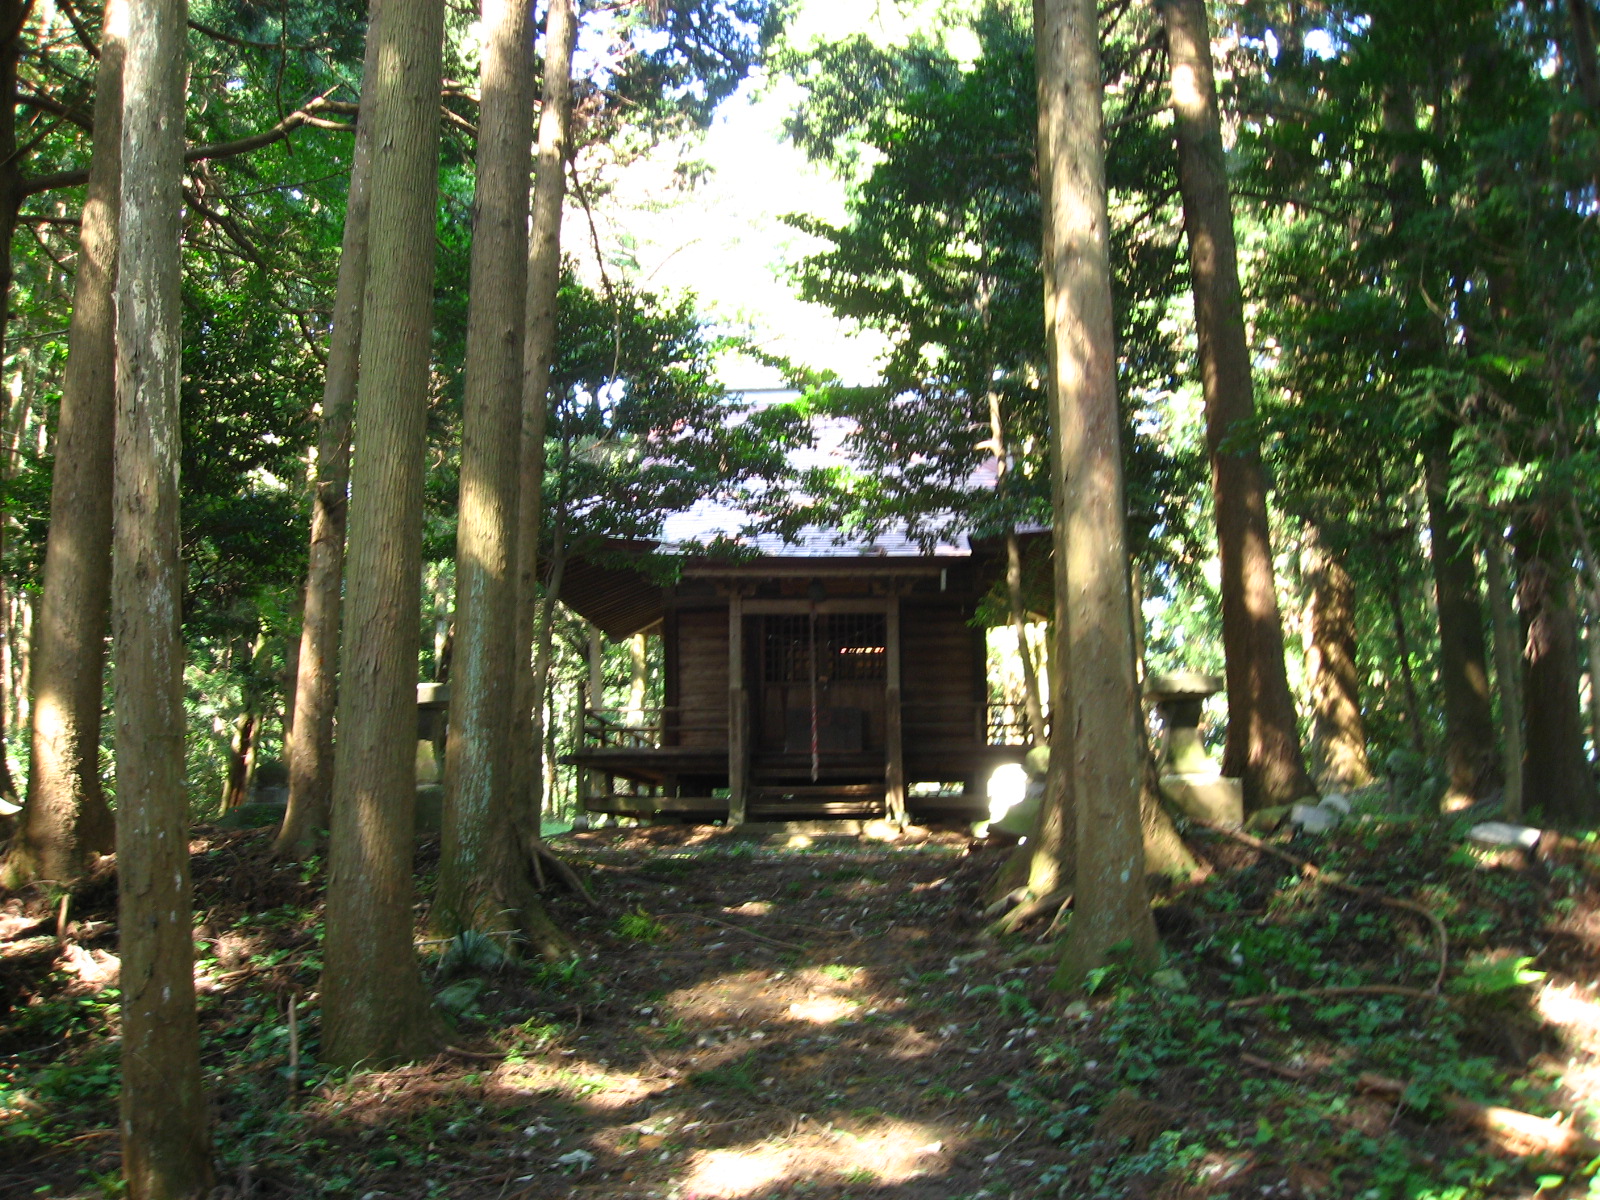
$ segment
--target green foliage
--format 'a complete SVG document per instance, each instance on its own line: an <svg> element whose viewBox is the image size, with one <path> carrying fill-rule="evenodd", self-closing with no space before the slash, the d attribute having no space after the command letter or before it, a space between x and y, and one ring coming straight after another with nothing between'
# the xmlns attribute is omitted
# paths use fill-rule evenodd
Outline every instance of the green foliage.
<svg viewBox="0 0 1600 1200"><path fill-rule="evenodd" d="M829 245L803 262L798 273L801 295L891 338L880 385L861 389L815 387L809 398L817 411L850 419L858 429L849 441L860 467L811 472L804 484L812 521L867 532L900 521L925 542L962 531L985 535L1049 520L1038 187L1034 172L1035 89L1029 14L1019 6L989 2L974 15L951 14L902 48L883 50L860 36L785 58L784 64L807 88L807 100L788 125L790 134L813 157L835 161L856 175L845 225L796 216L791 223ZM1127 6L1103 34L1110 95L1114 259L1132 542L1140 554L1152 538L1186 540L1199 460L1174 451L1152 391L1173 388L1178 377L1169 311L1181 279L1179 241L1164 221L1173 186L1165 138L1151 119L1151 82L1138 60L1150 17ZM942 35L957 27L973 33L980 51L971 61L954 56ZM987 469L998 451L1010 465L998 489L973 489L974 474ZM991 404L1002 414L1004 445L996 448L991 435Z"/></svg>
<svg viewBox="0 0 1600 1200"><path fill-rule="evenodd" d="M655 944L665 940L670 932L667 927L647 913L641 906L632 912L626 912L618 916L615 926L617 934L626 939Z"/></svg>
<svg viewBox="0 0 1600 1200"><path fill-rule="evenodd" d="M1457 994L1494 997L1537 983L1546 978L1546 972L1531 969L1532 956L1479 955L1472 956L1450 983L1450 990Z"/></svg>

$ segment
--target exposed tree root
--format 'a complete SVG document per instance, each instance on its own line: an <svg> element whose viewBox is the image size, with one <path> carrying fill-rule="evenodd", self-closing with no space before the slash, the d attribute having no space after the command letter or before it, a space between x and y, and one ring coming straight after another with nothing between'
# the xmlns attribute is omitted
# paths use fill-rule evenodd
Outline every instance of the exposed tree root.
<svg viewBox="0 0 1600 1200"><path fill-rule="evenodd" d="M983 932L990 937L1012 933L1037 917L1056 914L1071 899L1074 889L1069 885L1037 898L1025 899L988 925Z"/></svg>
<svg viewBox="0 0 1600 1200"><path fill-rule="evenodd" d="M1600 1154L1600 1142L1569 1125L1514 1109L1481 1104L1452 1093L1437 1097L1438 1104L1453 1118L1462 1124L1488 1134L1499 1149L1522 1156L1543 1155L1564 1158L1592 1158ZM1404 1104L1405 1082L1365 1072L1358 1081L1363 1090L1391 1097L1399 1104Z"/></svg>
<svg viewBox="0 0 1600 1200"><path fill-rule="evenodd" d="M1441 991L1448 968L1449 938L1442 919L1418 902L1390 896L1376 889L1350 883L1324 871L1315 864L1265 842L1249 834L1191 817L1192 823L1294 866L1309 879L1371 903L1419 915L1431 925L1437 939L1439 962L1435 980L1428 993L1437 995Z"/></svg>
<svg viewBox="0 0 1600 1200"><path fill-rule="evenodd" d="M529 834L524 834L523 838L525 850L534 869L540 891L546 890L547 886L543 871L547 866L563 884L592 910L598 912L604 911L604 907L597 901L574 869L540 838Z"/></svg>

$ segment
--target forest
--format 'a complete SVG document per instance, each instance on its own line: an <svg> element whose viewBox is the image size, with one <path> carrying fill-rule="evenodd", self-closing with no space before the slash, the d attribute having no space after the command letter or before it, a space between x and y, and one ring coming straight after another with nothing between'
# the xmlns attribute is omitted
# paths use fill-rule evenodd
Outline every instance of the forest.
<svg viewBox="0 0 1600 1200"><path fill-rule="evenodd" d="M1593 1197L1600 1194L1600 14L1591 0L743 0L0 0L0 1197L830 1200Z"/></svg>

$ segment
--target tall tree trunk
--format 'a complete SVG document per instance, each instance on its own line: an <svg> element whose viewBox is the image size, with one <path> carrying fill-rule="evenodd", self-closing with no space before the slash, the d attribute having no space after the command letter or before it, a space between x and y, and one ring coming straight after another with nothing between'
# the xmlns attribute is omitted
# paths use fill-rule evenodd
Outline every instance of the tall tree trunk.
<svg viewBox="0 0 1600 1200"><path fill-rule="evenodd" d="M1600 120L1600 68L1597 64L1595 21L1591 0L1566 0L1573 41L1572 59L1581 96L1593 115Z"/></svg>
<svg viewBox="0 0 1600 1200"><path fill-rule="evenodd" d="M560 510L555 513L553 546L550 561L549 585L540 603L533 657L531 711L533 755L533 778L528 799L528 815L535 829L542 822L544 810L545 777L546 714L556 615L556 598L560 593L566 562L564 539L564 512ZM594 709L600 700L591 695L589 707Z"/></svg>
<svg viewBox="0 0 1600 1200"><path fill-rule="evenodd" d="M1339 554L1330 548L1318 527L1310 523L1302 559L1304 576L1311 592L1310 632L1308 660L1313 706L1312 751L1320 787L1339 790L1362 788L1372 783L1374 778L1367 755L1365 726L1359 700L1359 673L1356 660L1355 605L1354 584Z"/></svg>
<svg viewBox="0 0 1600 1200"><path fill-rule="evenodd" d="M121 154L122 77L127 19L125 0L106 0L94 108L94 136L88 186L81 217L79 253L55 441L50 523L32 647L31 750L27 807L20 832L0 873L0 885L14 888L39 877L64 882L78 878L88 866L88 852L112 849L114 824L100 781L99 752L111 579L112 498L103 483L112 472L115 405L115 305Z"/></svg>
<svg viewBox="0 0 1600 1200"><path fill-rule="evenodd" d="M462 929L503 930L536 901L515 836L510 785L512 692L515 678L513 643L518 497L518 459L527 272L531 119L531 0L483 0L482 15L484 49L466 349L460 501L456 563L456 624L446 762L440 878L430 923L436 933L450 935Z"/></svg>
<svg viewBox="0 0 1600 1200"><path fill-rule="evenodd" d="M321 407L305 595L291 723L295 734L288 752L289 797L284 819L274 844L274 853L288 857L308 849L320 832L329 828L334 761L334 730L353 415L357 389L367 262L372 148L370 106L363 104L357 120ZM380 16L381 0L373 0L369 14L368 55L377 44L373 28ZM376 70L369 56L363 71L372 79Z"/></svg>
<svg viewBox="0 0 1600 1200"><path fill-rule="evenodd" d="M6 338L14 273L12 247L23 194L23 161L26 151L18 145L16 133L16 112L18 97L18 65L21 52L23 28L32 7L32 0L0 0L0 365L6 360ZM17 795L4 738L10 688L7 677L0 672L0 795L11 797ZM0 510L0 555L4 554L9 537L10 515ZM9 598L0 580L0 614L9 613ZM9 402L9 389L0 389L0 405Z"/></svg>
<svg viewBox="0 0 1600 1200"><path fill-rule="evenodd" d="M543 94L535 168L528 267L519 468L518 553L514 619L513 656L515 665L512 737L512 790L514 807L520 816L532 815L532 828L537 834L540 748L533 656L539 607L538 558L543 522L543 492L550 369L555 345L557 304L561 262L560 235L572 111L571 73L577 26L572 0L549 0L545 33Z"/></svg>
<svg viewBox="0 0 1600 1200"><path fill-rule="evenodd" d="M382 20L374 23L376 74L363 82L363 106L369 105L373 148L368 270L365 290L350 510L347 603L340 654L341 671L322 999L324 1059L337 1065L375 1065L412 1058L436 1048L440 1036L412 947L416 630L421 594L421 526L437 189L438 108L443 12L438 0L383 0Z"/></svg>
<svg viewBox="0 0 1600 1200"><path fill-rule="evenodd" d="M1314 790L1300 751L1294 704L1289 691L1268 524L1265 481L1256 440L1245 432L1254 416L1253 386L1204 0L1161 0L1171 66L1172 105L1176 116L1179 180L1189 249L1219 548L1229 718L1223 773L1243 778L1247 807L1259 808L1298 800Z"/></svg>
<svg viewBox="0 0 1600 1200"><path fill-rule="evenodd" d="M1497 689L1501 706L1500 723L1505 771L1505 787L1502 814L1507 821L1520 821L1523 814L1524 737L1523 732L1522 638L1512 609L1510 584L1506 567L1504 543L1497 536L1485 548L1486 579L1493 624Z"/></svg>
<svg viewBox="0 0 1600 1200"><path fill-rule="evenodd" d="M1592 587L1582 587L1580 592L1585 616L1584 643L1588 680L1588 702L1589 732L1592 760L1600 764L1600 593Z"/></svg>
<svg viewBox="0 0 1600 1200"><path fill-rule="evenodd" d="M122 1007L122 1087L120 1101L124 1175L131 1200L185 1200L209 1192L212 1173L195 1004L184 744L178 491L181 358L180 243L186 20L185 0L132 0L125 68L117 332L113 603L117 777L118 864Z"/></svg>
<svg viewBox="0 0 1600 1200"><path fill-rule="evenodd" d="M1427 747L1421 714L1421 702L1415 680L1403 599L1402 583L1398 561L1392 559L1385 581L1384 594L1390 614L1397 658L1399 662L1406 722L1413 750L1420 757L1427 755Z"/></svg>
<svg viewBox="0 0 1600 1200"><path fill-rule="evenodd" d="M1455 531L1458 517L1448 499L1449 456L1446 447L1438 446L1428 451L1425 464L1432 566L1440 641L1439 672L1446 724L1444 754L1449 784L1444 803L1447 808L1464 807L1497 789L1501 783L1483 629L1483 619L1471 549L1463 545Z"/></svg>
<svg viewBox="0 0 1600 1200"><path fill-rule="evenodd" d="M1517 544L1519 563L1519 601L1526 633L1524 656L1526 716L1526 753L1523 778L1524 803L1541 807L1546 822L1571 828L1592 826L1600 815L1600 798L1584 750L1584 737L1578 695L1577 621L1571 602L1570 582L1557 564L1566 561L1548 527L1536 527L1547 514L1536 514L1529 527L1518 532Z"/></svg>
<svg viewBox="0 0 1600 1200"><path fill-rule="evenodd" d="M1023 591L1022 560L1019 537L1013 529L1006 533L1007 568L1006 583L1011 619L1016 638L1024 688L1024 696L1029 742L1033 745L1045 745L1049 736L1037 672L1028 637L1028 623Z"/></svg>
<svg viewBox="0 0 1600 1200"><path fill-rule="evenodd" d="M248 799L252 772L251 768L257 737L258 715L248 708L238 719L229 750L229 767L221 800L221 810L225 812L245 804Z"/></svg>
<svg viewBox="0 0 1600 1200"><path fill-rule="evenodd" d="M1483 630L1484 622L1471 550L1458 537L1459 514L1449 500L1451 419L1441 416L1424 450L1424 472L1439 645L1438 671L1445 715L1444 755L1448 779L1443 805L1448 809L1467 806L1499 786L1500 778ZM1415 99L1407 87L1396 85L1384 88L1382 103L1384 127L1401 148L1390 159L1389 178L1393 236L1401 243L1410 235L1408 224L1430 201L1421 157L1411 147L1418 133ZM1403 356L1415 367L1442 367L1449 355L1443 322L1413 299L1400 333ZM1402 258L1396 270L1404 288L1414 295L1427 291Z"/></svg>
<svg viewBox="0 0 1600 1200"><path fill-rule="evenodd" d="M1033 746L1044 745L1048 735L1035 665L1027 637L1027 616L1024 598L1021 548L1015 527L1007 528L1005 540L1007 558L1005 578L1008 605L1017 644L1017 658L1022 673L1027 740ZM987 391L992 445L996 467L996 493L1002 495L1006 492L1010 465L1000 394L992 386L992 367L985 361L980 379ZM982 305L985 330L990 322L986 288Z"/></svg>
<svg viewBox="0 0 1600 1200"><path fill-rule="evenodd" d="M1501 703L1501 744L1506 765L1506 801L1501 807L1502 816L1509 821L1522 821L1523 740L1522 735L1522 634L1510 601L1510 583L1506 569L1506 544L1495 537L1483 551L1483 566L1490 596L1490 615L1494 622L1494 681Z"/></svg>
<svg viewBox="0 0 1600 1200"><path fill-rule="evenodd" d="M648 634L640 633L632 637L629 644L630 658L630 679L627 722L630 726L638 727L644 725L644 712L648 683Z"/></svg>
<svg viewBox="0 0 1600 1200"><path fill-rule="evenodd" d="M1104 156L1103 94L1095 0L1035 0L1042 189L1050 237L1043 250L1052 304L1044 322L1051 345L1052 496L1055 520L1056 648L1051 656L1052 674L1071 679L1071 695L1052 721L1052 772L1071 772L1071 796L1076 818L1075 911L1056 982L1071 987L1125 943L1128 963L1153 964L1159 952L1145 881L1139 805L1142 769L1126 545Z"/></svg>

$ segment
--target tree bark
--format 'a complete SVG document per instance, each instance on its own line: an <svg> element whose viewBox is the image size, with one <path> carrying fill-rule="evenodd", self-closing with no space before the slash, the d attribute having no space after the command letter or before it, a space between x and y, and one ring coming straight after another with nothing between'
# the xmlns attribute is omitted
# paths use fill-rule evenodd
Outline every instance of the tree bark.
<svg viewBox="0 0 1600 1200"><path fill-rule="evenodd" d="M308 562L291 725L295 734L288 752L289 796L283 822L274 844L274 854L287 857L304 852L329 825L334 762L334 730L353 415L358 381L365 281L367 273L372 145L370 110L357 117L319 427ZM382 0L372 0L369 16L368 53L379 43L373 35ZM369 79L376 71L369 57L363 71Z"/></svg>
<svg viewBox="0 0 1600 1200"><path fill-rule="evenodd" d="M1507 821L1520 821L1523 814L1523 792L1524 750L1523 727L1522 640L1513 611L1503 541L1495 537L1485 548L1486 581L1493 624L1497 689L1501 705L1500 724L1505 770L1505 786L1502 814Z"/></svg>
<svg viewBox="0 0 1600 1200"><path fill-rule="evenodd" d="M1229 720L1222 772L1243 778L1247 807L1254 809L1293 802L1314 791L1300 751L1294 704L1289 691L1268 524L1265 480L1256 439L1247 432L1254 415L1253 386L1204 0L1161 0L1171 65L1172 104L1176 117L1179 180L1189 249L1218 538Z"/></svg>
<svg viewBox="0 0 1600 1200"><path fill-rule="evenodd" d="M1568 828L1591 827L1600 815L1600 801L1586 755L1578 694L1577 618L1571 603L1571 583L1556 563L1566 561L1549 531L1532 527L1545 514L1536 514L1529 527L1519 531L1517 542L1519 565L1519 600L1526 636L1524 655L1526 718L1526 753L1523 776L1524 803L1541 808L1546 822Z"/></svg>
<svg viewBox="0 0 1600 1200"><path fill-rule="evenodd" d="M1051 304L1044 317L1051 346L1052 496L1055 520L1056 647L1051 656L1052 675L1071 680L1070 695L1052 722L1051 766L1062 779L1069 770L1076 823L1075 910L1056 983L1073 987L1125 942L1127 963L1151 965L1160 953L1144 880L1139 807L1142 765L1137 735L1139 700L1134 668L1110 271L1100 55L1095 0L1035 0L1041 185L1049 235L1043 251Z"/></svg>
<svg viewBox="0 0 1600 1200"><path fill-rule="evenodd" d="M517 672L514 679L512 792L515 810L525 818L531 811L537 836L539 750L533 656L539 605L538 558L543 522L543 493L550 371L555 345L557 304L561 265L560 236L572 110L571 71L578 25L571 0L549 0L545 33L543 94L535 169L528 267L519 468L518 553L512 650Z"/></svg>
<svg viewBox="0 0 1600 1200"><path fill-rule="evenodd" d="M192 911L185 794L178 488L181 360L180 239L185 63L185 0L135 0L131 5L124 85L120 241L122 252L117 294L117 401L113 493L114 526L113 613L117 754L119 925L121 931L123 1172L132 1200L185 1200L209 1191L212 1175L193 982Z"/></svg>
<svg viewBox="0 0 1600 1200"><path fill-rule="evenodd" d="M1444 753L1449 785L1443 802L1446 808L1465 807L1500 787L1501 779L1488 675L1482 611L1471 550L1462 544L1456 533L1457 515L1448 500L1449 455L1444 445L1429 449L1425 462L1432 567L1440 642L1439 673L1445 713L1446 731Z"/></svg>
<svg viewBox="0 0 1600 1200"><path fill-rule="evenodd" d="M347 614L341 642L341 675L323 980L323 1058L338 1065L377 1065L412 1058L435 1049L440 1037L412 946L416 642L421 593L421 528L437 189L438 108L443 12L438 0L384 0L369 59L379 69L363 85L363 104L371 104L372 172L368 270L365 289L349 528Z"/></svg>
<svg viewBox="0 0 1600 1200"><path fill-rule="evenodd" d="M1600 68L1597 64L1596 36L1593 9L1590 0L1566 0L1573 39L1573 62L1581 96L1595 118L1600 118Z"/></svg>
<svg viewBox="0 0 1600 1200"><path fill-rule="evenodd" d="M1583 587L1581 593L1585 617L1584 632L1584 643L1588 680L1588 703L1589 735L1593 761L1600 762L1600 593L1592 587Z"/></svg>
<svg viewBox="0 0 1600 1200"><path fill-rule="evenodd" d="M1375 781L1367 753L1366 732L1359 699L1359 672L1356 659L1355 604L1354 584L1339 554L1330 547L1315 524L1308 524L1306 544L1302 557L1303 574L1311 590L1310 635L1307 669L1311 677L1312 707L1312 758L1316 766L1318 786L1325 789L1344 790L1362 788Z"/></svg>
<svg viewBox="0 0 1600 1200"><path fill-rule="evenodd" d="M31 750L27 806L19 834L0 874L0 884L13 889L40 878L66 883L84 874L92 851L108 852L114 843L114 824L100 781L99 753L111 579L112 498L103 483L112 473L115 406L115 306L122 126L122 80L127 14L125 0L106 0L97 74L91 168L81 219L77 271L55 439L55 460L42 589L35 615L31 670Z"/></svg>
<svg viewBox="0 0 1600 1200"><path fill-rule="evenodd" d="M247 803L251 779L251 768L257 735L258 716L255 712L248 709L238 718L229 750L229 768L221 801L221 810L225 812Z"/></svg>
<svg viewBox="0 0 1600 1200"><path fill-rule="evenodd" d="M482 17L484 46L466 351L456 576L456 624L446 762L440 878L430 922L436 934L451 935L462 929L505 930L528 905L536 904L513 832L510 783L512 691L516 674L512 646L516 581L518 460L527 273L531 118L531 0L483 0Z"/></svg>
<svg viewBox="0 0 1600 1200"><path fill-rule="evenodd" d="M23 28L32 7L32 0L0 0L0 364L6 360L5 342L14 274L12 249L20 207L25 196L22 163L27 151L16 142L16 111L18 96L17 72L22 45ZM17 793L4 741L4 730L11 689L6 674L0 672L0 795L14 797ZM0 511L0 555L4 554L9 537L10 514ZM3 584L0 580L0 614L9 614L11 604ZM11 402L8 389L0 398L0 405Z"/></svg>
<svg viewBox="0 0 1600 1200"><path fill-rule="evenodd" d="M648 683L648 634L640 633L630 639L630 675L629 698L626 716L627 724L636 727L644 725L644 712Z"/></svg>
<svg viewBox="0 0 1600 1200"><path fill-rule="evenodd" d="M1392 557L1386 574L1384 592L1390 614L1397 658L1399 663L1406 722L1413 750L1420 758L1427 755L1426 737L1422 722L1420 697L1416 686L1404 607L1404 602L1399 562Z"/></svg>

